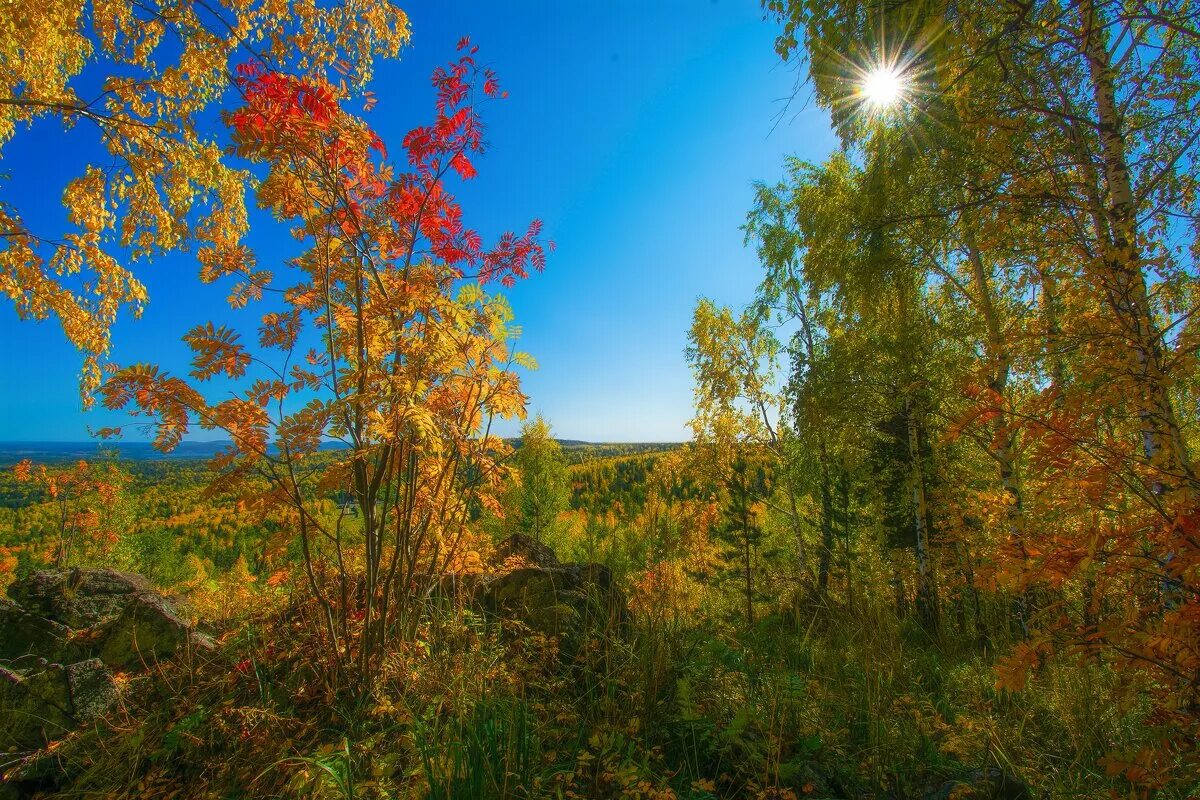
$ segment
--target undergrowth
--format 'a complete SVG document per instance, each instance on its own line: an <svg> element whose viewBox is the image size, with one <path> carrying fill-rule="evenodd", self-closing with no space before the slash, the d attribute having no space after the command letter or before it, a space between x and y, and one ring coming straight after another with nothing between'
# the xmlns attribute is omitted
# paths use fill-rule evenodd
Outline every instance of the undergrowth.
<svg viewBox="0 0 1200 800"><path fill-rule="evenodd" d="M602 798L714 800L718 798L934 798L972 770L998 769L1021 780L1039 797L1097 797L1128 790L1098 767L1102 755L1145 735L1138 698L1114 706L1120 688L1115 674L1098 663L1050 664L1034 676L1033 692L997 692L988 649L946 645L917 634L886 608L860 609L859 615L788 612L766 617L749 633L699 623L666 627L637 622L627 631L589 631L567 660L557 643L512 622L496 623L462 608L434 610L418 638L394 649L369 700L332 697L320 688L316 631L297 612L244 623L225 635L220 653L204 664L165 666L157 676L129 681L122 709L101 725L72 734L24 771L62 785L56 797L261 798ZM1188 786L1166 790L1161 797L1186 798Z"/></svg>

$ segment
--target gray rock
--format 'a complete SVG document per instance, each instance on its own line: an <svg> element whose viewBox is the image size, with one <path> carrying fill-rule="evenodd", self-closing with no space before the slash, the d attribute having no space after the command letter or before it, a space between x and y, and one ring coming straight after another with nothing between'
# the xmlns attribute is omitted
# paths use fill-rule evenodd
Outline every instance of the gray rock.
<svg viewBox="0 0 1200 800"><path fill-rule="evenodd" d="M14 660L26 657L38 657L59 661L72 660L72 656L79 655L78 649L70 640L70 631L66 626L31 613L6 598L0 597L0 660Z"/></svg>
<svg viewBox="0 0 1200 800"><path fill-rule="evenodd" d="M553 549L546 545L524 534L514 534L497 546L495 557L495 562L499 565L512 556L520 556L531 566L550 569L562 566Z"/></svg>
<svg viewBox="0 0 1200 800"><path fill-rule="evenodd" d="M169 600L151 589L149 583L139 576L110 570L39 571L10 587L9 593L17 603L0 597L0 752L36 750L109 712L120 697L110 667L134 671L185 650L202 651L215 649L215 642L180 619Z"/></svg>
<svg viewBox="0 0 1200 800"><path fill-rule="evenodd" d="M40 570L9 586L8 595L25 609L46 619L74 629L87 628L117 617L138 594L153 590L150 583L139 575L107 569Z"/></svg>
<svg viewBox="0 0 1200 800"><path fill-rule="evenodd" d="M0 677L0 751L37 749L72 729L76 723L71 713L70 693L64 670L51 668L25 675L6 669Z"/></svg>
<svg viewBox="0 0 1200 800"><path fill-rule="evenodd" d="M210 635L193 629L190 634L189 645L193 651L204 652L214 652L217 648L216 640Z"/></svg>
<svg viewBox="0 0 1200 800"><path fill-rule="evenodd" d="M485 611L504 618L517 619L532 629L547 635L556 636L578 634L583 628L608 629L625 625L627 614L627 603L607 568L598 564L569 564L551 568L529 567L515 570L489 581L482 590L481 603Z"/></svg>
<svg viewBox="0 0 1200 800"><path fill-rule="evenodd" d="M107 713L118 700L118 690L112 675L99 658L93 658L67 666L64 670L69 692L72 716L77 723L87 723Z"/></svg>
<svg viewBox="0 0 1200 800"><path fill-rule="evenodd" d="M1033 794L1027 785L1019 779L997 768L973 769L959 779L946 782L941 787L925 794L925 800L1032 800Z"/></svg>
<svg viewBox="0 0 1200 800"><path fill-rule="evenodd" d="M168 601L157 593L144 592L134 596L118 617L98 633L102 641L98 656L108 666L120 669L147 667L183 649L191 642L200 640L194 636L189 625L177 616Z"/></svg>

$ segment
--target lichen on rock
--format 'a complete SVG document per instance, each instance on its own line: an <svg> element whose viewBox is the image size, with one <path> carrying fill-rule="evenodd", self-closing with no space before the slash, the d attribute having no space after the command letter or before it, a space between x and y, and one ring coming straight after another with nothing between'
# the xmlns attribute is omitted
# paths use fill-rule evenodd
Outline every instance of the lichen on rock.
<svg viewBox="0 0 1200 800"><path fill-rule="evenodd" d="M38 749L74 729L106 714L119 699L118 685L110 669L137 671L185 650L210 650L216 645L178 616L169 599L154 591L142 576L110 570L75 569L38 571L8 587L11 600L0 598L0 751Z"/></svg>

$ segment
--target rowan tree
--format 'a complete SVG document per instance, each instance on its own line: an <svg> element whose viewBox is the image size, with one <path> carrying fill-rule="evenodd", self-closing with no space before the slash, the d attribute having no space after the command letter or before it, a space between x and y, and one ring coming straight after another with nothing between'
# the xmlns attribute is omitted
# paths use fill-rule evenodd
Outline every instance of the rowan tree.
<svg viewBox="0 0 1200 800"><path fill-rule="evenodd" d="M464 38L459 59L433 72L437 116L404 136L405 166L392 166L382 140L343 107L335 87L321 79L302 79L250 62L240 69L237 85L246 102L226 117L240 154L263 168L257 199L304 240L307 249L284 267L285 282L263 271L234 288L235 303L257 303L269 289L283 305L262 315L257 348L246 347L236 331L210 324L195 326L184 338L195 354L189 380L144 364L116 370L100 390L106 406L152 416L159 448L170 450L194 427L222 430L233 447L216 459L214 490L239 489L246 507L281 516L299 539L307 583L321 610L332 684L367 690L391 639L414 635L426 597L446 572L475 569L473 516L479 508L495 510L510 447L490 432L493 418L523 417L525 402L513 365L531 361L511 348L511 312L502 295L484 291L489 283L508 285L545 265L537 220L522 234L504 233L490 249L464 222L462 210L449 190L449 176L471 179L485 135L478 104L502 97L495 74L477 64L475 50ZM219 376L241 382L242 391L230 399L209 401L199 386ZM330 457L313 458L329 440L345 446ZM352 498L332 515L324 512L336 497ZM234 263L216 272L241 274Z"/></svg>
<svg viewBox="0 0 1200 800"><path fill-rule="evenodd" d="M65 569L75 564L81 557L95 559L110 551L123 533L118 529L116 513L127 478L112 464L94 464L81 460L69 467L55 468L26 459L14 466L13 473L18 482L29 484L40 491L53 511L50 535L53 542L50 559L56 568Z"/></svg>

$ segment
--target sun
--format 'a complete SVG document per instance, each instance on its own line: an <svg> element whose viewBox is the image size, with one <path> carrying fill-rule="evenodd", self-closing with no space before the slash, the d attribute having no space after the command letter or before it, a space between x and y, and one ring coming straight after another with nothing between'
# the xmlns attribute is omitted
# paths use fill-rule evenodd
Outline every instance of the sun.
<svg viewBox="0 0 1200 800"><path fill-rule="evenodd" d="M903 98L905 87L903 75L896 68L887 66L879 66L864 75L859 87L859 97L876 110L881 111L895 105Z"/></svg>

